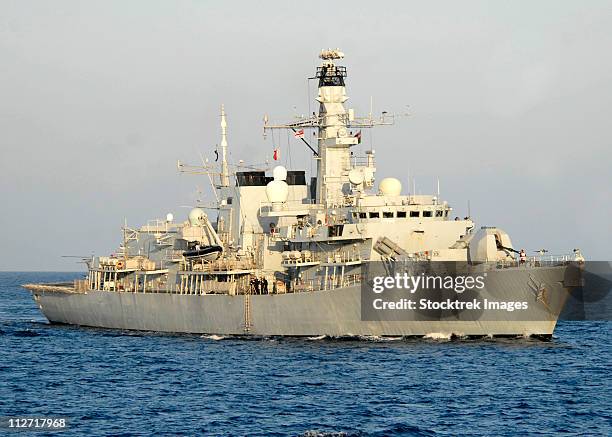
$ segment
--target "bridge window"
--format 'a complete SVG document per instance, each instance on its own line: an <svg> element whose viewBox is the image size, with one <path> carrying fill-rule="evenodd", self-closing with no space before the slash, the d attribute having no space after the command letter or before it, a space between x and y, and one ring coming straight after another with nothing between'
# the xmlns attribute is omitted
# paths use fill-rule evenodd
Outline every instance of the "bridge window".
<svg viewBox="0 0 612 437"><path fill-rule="evenodd" d="M370 219L375 218L379 218L380 216L379 212L371 212L369 213L369 217Z"/></svg>
<svg viewBox="0 0 612 437"><path fill-rule="evenodd" d="M420 211L410 211L410 217L420 217Z"/></svg>
<svg viewBox="0 0 612 437"><path fill-rule="evenodd" d="M400 218L406 218L406 211L398 211L397 213L397 217Z"/></svg>
<svg viewBox="0 0 612 437"><path fill-rule="evenodd" d="M394 215L393 212L383 212L383 218L393 218Z"/></svg>
<svg viewBox="0 0 612 437"><path fill-rule="evenodd" d="M436 217L442 217L443 215L443 211L441 210L436 210Z"/></svg>
<svg viewBox="0 0 612 437"><path fill-rule="evenodd" d="M432 211L423 211L423 217L432 217Z"/></svg>
<svg viewBox="0 0 612 437"><path fill-rule="evenodd" d="M366 219L367 215L365 212L360 212L359 214L359 218L362 219Z"/></svg>

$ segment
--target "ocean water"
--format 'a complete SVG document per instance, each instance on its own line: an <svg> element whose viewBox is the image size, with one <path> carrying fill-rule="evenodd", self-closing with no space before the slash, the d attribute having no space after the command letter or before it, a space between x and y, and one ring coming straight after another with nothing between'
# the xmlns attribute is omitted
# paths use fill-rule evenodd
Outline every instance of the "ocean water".
<svg viewBox="0 0 612 437"><path fill-rule="evenodd" d="M382 436L405 435L430 436L484 435L493 436L552 435L612 435L611 322L560 322L551 342L528 339L463 341L415 340L256 339L250 340L210 336L174 335L48 325L21 283L71 280L76 273L0 273L0 416L60 416L68 418L69 427L59 435L203 435Z"/></svg>

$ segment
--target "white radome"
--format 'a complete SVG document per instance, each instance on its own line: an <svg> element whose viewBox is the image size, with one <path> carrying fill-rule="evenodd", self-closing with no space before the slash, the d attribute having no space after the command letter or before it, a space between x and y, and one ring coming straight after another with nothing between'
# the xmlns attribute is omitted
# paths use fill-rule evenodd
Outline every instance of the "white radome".
<svg viewBox="0 0 612 437"><path fill-rule="evenodd" d="M272 172L274 180L286 181L287 177L287 169L283 166L276 166L273 170Z"/></svg>
<svg viewBox="0 0 612 437"><path fill-rule="evenodd" d="M379 187L379 192L384 195L393 196L399 196L401 193L402 186L400 181L395 178L385 178L380 181Z"/></svg>
<svg viewBox="0 0 612 437"><path fill-rule="evenodd" d="M170 223L171 222L173 221L174 217L172 213L168 213L166 216L166 221Z"/></svg>
<svg viewBox="0 0 612 437"><path fill-rule="evenodd" d="M191 226L197 226L202 225L205 221L207 217L206 213L201 209L199 208L195 208L190 211L190 212L188 216L188 219Z"/></svg>
<svg viewBox="0 0 612 437"><path fill-rule="evenodd" d="M267 184L266 189L266 193L268 200L272 203L283 203L287 200L289 192L288 185L285 181L276 179Z"/></svg>
<svg viewBox="0 0 612 437"><path fill-rule="evenodd" d="M359 185L363 183L364 181L364 175L362 171L355 169L354 169L349 172L348 178L349 176L349 181L354 185Z"/></svg>

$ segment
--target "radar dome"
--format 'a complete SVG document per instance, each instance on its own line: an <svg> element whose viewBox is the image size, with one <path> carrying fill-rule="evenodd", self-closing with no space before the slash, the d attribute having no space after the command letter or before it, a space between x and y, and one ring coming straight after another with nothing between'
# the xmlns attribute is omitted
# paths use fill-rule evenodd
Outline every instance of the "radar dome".
<svg viewBox="0 0 612 437"><path fill-rule="evenodd" d="M206 213L201 209L199 208L195 208L190 211L190 212L188 216L188 219L191 226L197 226L202 225L204 224L207 217Z"/></svg>
<svg viewBox="0 0 612 437"><path fill-rule="evenodd" d="M174 217L172 213L168 213L166 216L166 221L170 223L171 222L173 221Z"/></svg>
<svg viewBox="0 0 612 437"><path fill-rule="evenodd" d="M362 171L355 169L354 169L349 172L348 178L349 176L349 181L354 185L359 185L363 183L364 181L364 175Z"/></svg>
<svg viewBox="0 0 612 437"><path fill-rule="evenodd" d="M401 193L401 187L402 189L401 183L398 179L394 178L384 178L379 185L379 190L380 194L384 195L393 196L399 196Z"/></svg>
<svg viewBox="0 0 612 437"><path fill-rule="evenodd" d="M283 203L287 200L289 192L288 186L286 182L282 180L275 179L267 184L266 189L266 193L268 200L272 203Z"/></svg>
<svg viewBox="0 0 612 437"><path fill-rule="evenodd" d="M273 170L272 172L274 180L276 180L285 181L287 177L287 170L285 167L281 166L276 166Z"/></svg>

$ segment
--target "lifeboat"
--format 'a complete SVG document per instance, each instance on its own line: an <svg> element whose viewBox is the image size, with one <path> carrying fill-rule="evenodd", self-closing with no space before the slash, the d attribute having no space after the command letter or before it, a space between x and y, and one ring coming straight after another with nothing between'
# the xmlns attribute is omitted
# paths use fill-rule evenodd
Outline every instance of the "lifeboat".
<svg viewBox="0 0 612 437"><path fill-rule="evenodd" d="M210 246L205 246L197 248L183 252L183 256L188 259L201 258L208 261L216 260L220 255L223 250L221 246L215 245Z"/></svg>

